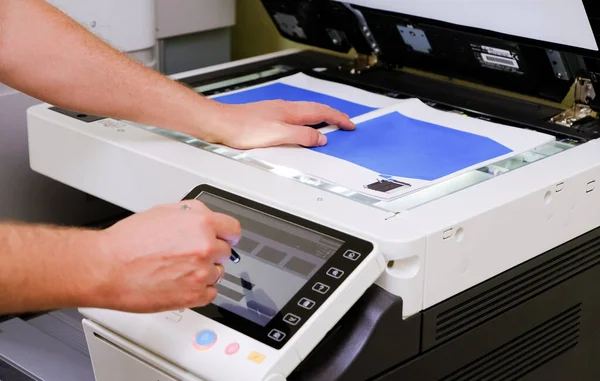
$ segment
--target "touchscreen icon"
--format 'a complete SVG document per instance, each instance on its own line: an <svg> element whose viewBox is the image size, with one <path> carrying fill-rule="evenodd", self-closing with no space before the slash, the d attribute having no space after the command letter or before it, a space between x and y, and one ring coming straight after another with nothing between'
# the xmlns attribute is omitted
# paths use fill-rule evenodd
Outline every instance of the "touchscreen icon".
<svg viewBox="0 0 600 381"><path fill-rule="evenodd" d="M276 329L274 329L269 332L268 337L278 342L280 342L284 339L286 335L282 332Z"/></svg>
<svg viewBox="0 0 600 381"><path fill-rule="evenodd" d="M340 279L343 275L345 273L341 270L332 267L327 271L327 275L336 279Z"/></svg>
<svg viewBox="0 0 600 381"><path fill-rule="evenodd" d="M359 259L360 258L360 254L356 252L351 250L347 250L344 254L343 257L350 260L355 261Z"/></svg>
<svg viewBox="0 0 600 381"><path fill-rule="evenodd" d="M291 325L295 326L300 322L301 318L293 314L289 313L285 315L285 316L283 319L285 322Z"/></svg>
<svg viewBox="0 0 600 381"><path fill-rule="evenodd" d="M306 298L302 298L298 303L299 306L304 308L308 310L312 309L315 305L315 302L311 300Z"/></svg>
<svg viewBox="0 0 600 381"><path fill-rule="evenodd" d="M330 287L320 282L318 282L311 288L315 291L321 294L326 294L330 289Z"/></svg>

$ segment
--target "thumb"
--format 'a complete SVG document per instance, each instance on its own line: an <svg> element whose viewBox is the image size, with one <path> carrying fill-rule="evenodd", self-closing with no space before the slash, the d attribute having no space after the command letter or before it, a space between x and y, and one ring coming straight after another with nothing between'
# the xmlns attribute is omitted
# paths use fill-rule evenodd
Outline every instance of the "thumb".
<svg viewBox="0 0 600 381"><path fill-rule="evenodd" d="M311 127L288 124L283 124L282 127L281 134L276 144L295 144L307 147L324 146L327 142L327 137L319 131Z"/></svg>

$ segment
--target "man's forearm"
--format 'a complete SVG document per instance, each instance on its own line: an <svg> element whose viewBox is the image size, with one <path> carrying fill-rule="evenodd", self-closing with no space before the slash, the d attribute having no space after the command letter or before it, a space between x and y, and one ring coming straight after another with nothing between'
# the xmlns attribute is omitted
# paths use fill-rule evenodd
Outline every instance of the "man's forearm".
<svg viewBox="0 0 600 381"><path fill-rule="evenodd" d="M102 249L98 232L75 229L44 226L30 226L22 224L0 224L0 314L78 307L102 303L99 284L93 276L101 269L95 268L94 260Z"/></svg>
<svg viewBox="0 0 600 381"><path fill-rule="evenodd" d="M0 81L16 89L52 104L71 110L103 116L109 116L186 132L201 132L199 124L206 121L220 105L197 94L193 91L142 65L115 50L49 4L44 0L0 0Z"/></svg>

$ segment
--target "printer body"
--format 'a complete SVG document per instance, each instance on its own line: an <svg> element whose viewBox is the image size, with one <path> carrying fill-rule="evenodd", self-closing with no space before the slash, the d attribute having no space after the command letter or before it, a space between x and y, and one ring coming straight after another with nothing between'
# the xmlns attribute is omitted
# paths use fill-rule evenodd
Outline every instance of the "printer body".
<svg viewBox="0 0 600 381"><path fill-rule="evenodd" d="M590 1L579 2L592 36L579 44L567 35L548 41L525 28L521 36L487 28L476 20L458 24L456 10L437 19L423 16L428 9L389 1L261 1L282 36L323 50L287 51L174 75L175 79L207 96L232 93L297 74L399 101L415 99L439 113L545 134L553 139L526 151L517 153L422 188L399 192L408 185L379 178L360 191L311 173L253 158L250 154L161 129L44 105L33 106L28 112L31 169L135 213L162 204L189 198L220 196L231 207L255 211L344 241L323 268L323 278L310 278L267 325L249 324L221 305L151 314L131 314L117 311L82 309L83 328L96 380L282 381L445 380L600 380L599 352L600 278L600 152L597 139L600 127L594 90L600 66L598 51L600 9ZM574 86L572 105L559 107ZM355 58L323 51L339 53L356 52ZM242 214L252 222L264 218ZM294 151L280 149L283 156Z"/></svg>

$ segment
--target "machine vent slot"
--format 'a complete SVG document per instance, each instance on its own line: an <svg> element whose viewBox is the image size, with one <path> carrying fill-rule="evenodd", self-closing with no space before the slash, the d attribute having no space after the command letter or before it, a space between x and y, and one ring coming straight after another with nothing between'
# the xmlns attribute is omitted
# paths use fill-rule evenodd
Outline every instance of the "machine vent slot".
<svg viewBox="0 0 600 381"><path fill-rule="evenodd" d="M518 337L442 379L442 381L514 380L521 378L576 346L579 342L581 305L579 304L565 311Z"/></svg>
<svg viewBox="0 0 600 381"><path fill-rule="evenodd" d="M89 358L90 357L84 333L82 329L77 329L60 320L49 314L46 314L34 319L29 320L28 323L50 336L64 343L64 344L77 351Z"/></svg>
<svg viewBox="0 0 600 381"><path fill-rule="evenodd" d="M480 295L441 313L436 318L436 341L446 340L482 324L527 301L555 286L600 263L600 236L582 244L528 271L523 273Z"/></svg>

